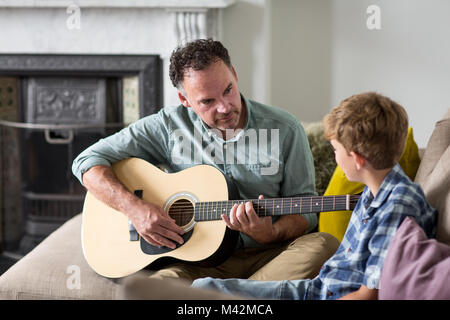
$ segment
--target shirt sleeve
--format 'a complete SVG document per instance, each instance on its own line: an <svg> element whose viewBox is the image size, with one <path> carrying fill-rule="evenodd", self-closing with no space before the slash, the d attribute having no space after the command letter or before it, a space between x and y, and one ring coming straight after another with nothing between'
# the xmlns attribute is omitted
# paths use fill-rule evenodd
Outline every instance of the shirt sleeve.
<svg viewBox="0 0 450 320"><path fill-rule="evenodd" d="M406 216L416 211L413 207L398 203L394 203L385 210L377 222L377 227L368 244L370 255L367 261L363 280L363 284L370 289L378 289L382 269L387 253L390 244L399 226Z"/></svg>
<svg viewBox="0 0 450 320"><path fill-rule="evenodd" d="M166 162L167 154L168 133L166 127L161 120L161 116L159 113L141 119L116 133L100 140L79 154L75 159L72 166L72 172L83 185L82 178L83 173L93 166L102 165L109 166L116 162L127 158L134 157L140 158L156 165L161 164Z"/></svg>
<svg viewBox="0 0 450 320"><path fill-rule="evenodd" d="M305 196L317 195L315 188L315 171L313 157L306 134L301 124L297 121L295 121L292 137L287 137L283 143L288 144L282 149L286 150L284 171L284 177L281 189L281 192L284 197ZM308 226L306 232L307 233L313 230L317 225L318 221L316 213L303 214L303 217L307 220Z"/></svg>

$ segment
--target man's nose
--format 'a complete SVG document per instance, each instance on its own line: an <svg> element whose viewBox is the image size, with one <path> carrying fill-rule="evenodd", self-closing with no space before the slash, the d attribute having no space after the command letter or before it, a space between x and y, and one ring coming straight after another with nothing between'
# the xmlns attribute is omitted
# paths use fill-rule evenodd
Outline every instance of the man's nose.
<svg viewBox="0 0 450 320"><path fill-rule="evenodd" d="M219 101L218 104L217 108L217 112L227 114L225 113L229 113L231 110L231 106L225 101Z"/></svg>

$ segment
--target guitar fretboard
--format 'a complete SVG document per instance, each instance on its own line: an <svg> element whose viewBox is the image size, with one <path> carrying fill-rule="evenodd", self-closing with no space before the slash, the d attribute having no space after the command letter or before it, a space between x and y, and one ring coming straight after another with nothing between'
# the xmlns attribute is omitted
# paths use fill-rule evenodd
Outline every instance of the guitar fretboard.
<svg viewBox="0 0 450 320"><path fill-rule="evenodd" d="M196 222L197 221L221 220L221 214L228 214L235 204L244 204L250 200L256 213L260 216L273 216L295 214L302 214L333 211L353 210L360 196L358 195L342 195L340 196L321 196L305 197L283 198L262 199L240 200L217 201L209 202L199 202L195 203L194 213Z"/></svg>

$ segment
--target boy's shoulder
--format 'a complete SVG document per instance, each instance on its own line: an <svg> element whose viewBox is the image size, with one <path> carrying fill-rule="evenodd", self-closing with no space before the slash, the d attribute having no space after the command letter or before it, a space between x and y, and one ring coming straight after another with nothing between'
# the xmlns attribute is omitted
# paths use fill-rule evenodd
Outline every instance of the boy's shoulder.
<svg viewBox="0 0 450 320"><path fill-rule="evenodd" d="M390 219L395 217L388 217L385 215L395 215L401 222L405 216L412 216L424 229L429 236L433 236L433 231L436 220L436 210L427 202L426 197L420 185L415 183L406 175L397 163L388 175L382 185L382 191L386 194L379 198L373 199L385 203L380 203L380 210L376 213L381 216Z"/></svg>
<svg viewBox="0 0 450 320"><path fill-rule="evenodd" d="M389 194L386 200L393 202L397 202L403 204L423 203L426 202L426 198L422 189L419 185L413 182L405 173L402 169L399 164L396 164L391 171L387 177L386 181L385 181L387 185L385 186L386 190Z"/></svg>
<svg viewBox="0 0 450 320"><path fill-rule="evenodd" d="M406 212L413 216L419 215L422 208L427 208L427 204L425 196L420 186L411 181L398 164L396 164L386 176L381 184L375 197L373 197L370 190L366 185L361 197L361 204L360 209L367 214L376 216L379 220L390 219L390 216L393 212L397 215Z"/></svg>

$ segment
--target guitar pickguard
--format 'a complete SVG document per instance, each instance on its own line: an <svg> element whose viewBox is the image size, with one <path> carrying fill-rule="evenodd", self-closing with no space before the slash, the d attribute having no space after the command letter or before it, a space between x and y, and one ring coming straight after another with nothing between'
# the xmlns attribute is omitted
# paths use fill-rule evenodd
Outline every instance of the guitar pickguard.
<svg viewBox="0 0 450 320"><path fill-rule="evenodd" d="M140 236L140 245L141 249L145 254L152 255L161 254L169 252L177 249L187 242L191 237L193 232L193 228L188 232L184 233L182 237L184 241L183 244L176 244L176 248L172 249L168 247L162 247L154 246L150 244L144 239Z"/></svg>

